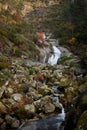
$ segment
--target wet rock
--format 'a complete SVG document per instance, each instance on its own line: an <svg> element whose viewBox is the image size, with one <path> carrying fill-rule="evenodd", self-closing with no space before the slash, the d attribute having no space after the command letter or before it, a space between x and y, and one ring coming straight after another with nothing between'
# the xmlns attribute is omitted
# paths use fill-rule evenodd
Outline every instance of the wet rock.
<svg viewBox="0 0 87 130"><path fill-rule="evenodd" d="M52 102L55 103L59 103L59 98L54 96L52 97L51 95Z"/></svg>
<svg viewBox="0 0 87 130"><path fill-rule="evenodd" d="M53 89L54 93L58 93L58 86L54 85L56 86L52 86L52 91Z"/></svg>
<svg viewBox="0 0 87 130"><path fill-rule="evenodd" d="M9 97L13 94L14 90L12 88L8 87L7 89L6 87L5 94L8 98Z"/></svg>
<svg viewBox="0 0 87 130"><path fill-rule="evenodd" d="M55 111L55 106L51 103L47 103L46 105L45 103L44 109L45 113L51 113Z"/></svg>
<svg viewBox="0 0 87 130"><path fill-rule="evenodd" d="M52 103L54 104L57 112L61 112L62 110L61 104L57 102Z"/></svg>
<svg viewBox="0 0 87 130"><path fill-rule="evenodd" d="M6 123L10 125L12 125L13 121L14 123L14 117L13 119L10 115L6 115L5 118Z"/></svg>
<svg viewBox="0 0 87 130"><path fill-rule="evenodd" d="M10 96L14 99L14 100L18 102L22 100L23 96L23 95L19 93L16 93Z"/></svg>
<svg viewBox="0 0 87 130"><path fill-rule="evenodd" d="M20 121L15 119L11 126L13 128L18 128L20 125Z"/></svg>

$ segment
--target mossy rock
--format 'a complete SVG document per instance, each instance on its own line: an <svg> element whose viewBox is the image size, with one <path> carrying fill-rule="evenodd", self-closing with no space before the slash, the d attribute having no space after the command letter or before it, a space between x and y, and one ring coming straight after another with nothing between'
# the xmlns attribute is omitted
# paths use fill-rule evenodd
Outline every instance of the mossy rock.
<svg viewBox="0 0 87 130"><path fill-rule="evenodd" d="M33 115L31 114L35 114L36 110L36 108L34 104L27 104L23 106L25 107L24 108L27 113L28 114Z"/></svg>
<svg viewBox="0 0 87 130"><path fill-rule="evenodd" d="M29 71L29 75L31 75L35 73L35 69L34 68L30 68Z"/></svg>
<svg viewBox="0 0 87 130"><path fill-rule="evenodd" d="M13 56L15 56L20 57L22 53L20 48L19 48L16 46L14 46L13 49Z"/></svg>
<svg viewBox="0 0 87 130"><path fill-rule="evenodd" d="M4 56L0 56L0 62L8 61L8 57Z"/></svg>
<svg viewBox="0 0 87 130"><path fill-rule="evenodd" d="M79 86L79 92L82 93L86 91L87 91L87 82L84 83Z"/></svg>
<svg viewBox="0 0 87 130"><path fill-rule="evenodd" d="M66 87L70 85L71 81L71 79L65 77L61 79L60 82L60 86L62 87Z"/></svg>
<svg viewBox="0 0 87 130"><path fill-rule="evenodd" d="M61 63L63 63L67 60L69 60L73 57L69 56L62 56L60 60L58 61Z"/></svg>
<svg viewBox="0 0 87 130"><path fill-rule="evenodd" d="M15 113L20 119L24 119L27 118L27 113L24 108L24 106L22 106L18 108Z"/></svg>
<svg viewBox="0 0 87 130"><path fill-rule="evenodd" d="M87 95L84 95L82 99L82 104L87 104Z"/></svg>
<svg viewBox="0 0 87 130"><path fill-rule="evenodd" d="M4 69L9 67L10 64L10 60L9 62L8 57L2 56L0 56L0 69Z"/></svg>
<svg viewBox="0 0 87 130"><path fill-rule="evenodd" d="M87 110L83 112L78 121L77 126L75 130L87 130Z"/></svg>
<svg viewBox="0 0 87 130"><path fill-rule="evenodd" d="M9 63L8 62L6 63L1 63L0 61L0 69L4 69L9 67Z"/></svg>
<svg viewBox="0 0 87 130"><path fill-rule="evenodd" d="M18 34L20 33L16 34L15 34L14 38L14 42L17 44L24 43L26 43L26 39L23 34Z"/></svg>

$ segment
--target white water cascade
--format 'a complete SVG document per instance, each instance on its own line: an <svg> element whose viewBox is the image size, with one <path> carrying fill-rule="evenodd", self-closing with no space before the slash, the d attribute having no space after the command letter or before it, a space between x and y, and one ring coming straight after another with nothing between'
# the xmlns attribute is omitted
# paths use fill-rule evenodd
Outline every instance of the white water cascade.
<svg viewBox="0 0 87 130"><path fill-rule="evenodd" d="M52 47L53 51L53 54L49 57L48 62L48 64L52 65L52 66L57 64L57 63L61 56L61 52L57 47L53 45Z"/></svg>

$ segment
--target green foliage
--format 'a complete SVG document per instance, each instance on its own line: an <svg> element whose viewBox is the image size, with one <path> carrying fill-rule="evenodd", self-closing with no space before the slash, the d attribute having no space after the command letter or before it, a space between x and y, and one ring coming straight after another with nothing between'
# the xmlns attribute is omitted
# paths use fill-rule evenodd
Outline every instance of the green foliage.
<svg viewBox="0 0 87 130"><path fill-rule="evenodd" d="M7 3L11 5L11 8L15 8L20 10L23 6L22 2L23 4L23 0L7 0L9 1L5 0L0 0L0 3L5 4Z"/></svg>
<svg viewBox="0 0 87 130"><path fill-rule="evenodd" d="M26 39L23 34L16 33L15 35L14 33L14 43L18 44L23 43L27 42L26 41Z"/></svg>
<svg viewBox="0 0 87 130"><path fill-rule="evenodd" d="M8 70L4 72L4 79L9 80L7 79L11 78L11 74Z"/></svg>
<svg viewBox="0 0 87 130"><path fill-rule="evenodd" d="M77 0L74 0L73 4L71 1L72 0L65 1L67 0L64 0L62 6L63 4L63 9L64 7L63 11L63 15L62 15L65 20L66 23L67 21L73 24L74 26L74 28L72 28L72 36L78 37L77 38L79 42L83 41L86 42L87 32L87 8L86 10L87 2L85 0L81 1Z"/></svg>
<svg viewBox="0 0 87 130"><path fill-rule="evenodd" d="M75 1L73 2L70 0L61 0L60 4L57 5L57 4L50 7L51 10L47 15L43 23L43 25L47 28L51 30L56 38L60 38L61 39L61 43L66 43L67 41L68 40L73 37L76 37L79 42L83 42L86 43L87 41L87 13L87 7L86 9L87 4L86 0L81 1L77 0L73 0Z"/></svg>
<svg viewBox="0 0 87 130"><path fill-rule="evenodd" d="M29 75L31 75L35 73L35 69L34 68L30 68L29 71Z"/></svg>
<svg viewBox="0 0 87 130"><path fill-rule="evenodd" d="M30 52L29 54L30 58L36 59L39 54L39 52L36 48L34 43L32 42L30 43L28 43L28 48Z"/></svg>
<svg viewBox="0 0 87 130"><path fill-rule="evenodd" d="M72 58L71 56L62 56L60 60L60 62L63 62Z"/></svg>
<svg viewBox="0 0 87 130"><path fill-rule="evenodd" d="M0 70L4 69L9 67L10 63L10 62L7 57L3 56L0 56Z"/></svg>
<svg viewBox="0 0 87 130"><path fill-rule="evenodd" d="M14 46L13 49L13 56L15 56L20 57L22 53L20 48L19 48L16 46Z"/></svg>
<svg viewBox="0 0 87 130"><path fill-rule="evenodd" d="M59 64L67 64L68 60L69 60L73 57L71 56L62 56L60 60L59 59Z"/></svg>
<svg viewBox="0 0 87 130"><path fill-rule="evenodd" d="M16 115L20 118L18 119L25 119L27 117L27 113L24 108L25 107L20 106L16 111L16 113L15 111Z"/></svg>

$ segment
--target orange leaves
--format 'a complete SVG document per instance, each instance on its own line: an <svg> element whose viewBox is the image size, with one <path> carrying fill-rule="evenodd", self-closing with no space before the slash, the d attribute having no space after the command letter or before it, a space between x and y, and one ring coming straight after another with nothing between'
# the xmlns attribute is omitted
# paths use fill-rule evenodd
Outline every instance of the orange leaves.
<svg viewBox="0 0 87 130"><path fill-rule="evenodd" d="M37 39L42 41L45 40L45 33L43 32L39 32L41 33L37 33Z"/></svg>
<svg viewBox="0 0 87 130"><path fill-rule="evenodd" d="M71 38L71 40L70 38L68 42L71 44L75 44L77 39L74 37Z"/></svg>
<svg viewBox="0 0 87 130"><path fill-rule="evenodd" d="M38 72L37 76L40 81L43 82L44 82L44 75L40 72Z"/></svg>

